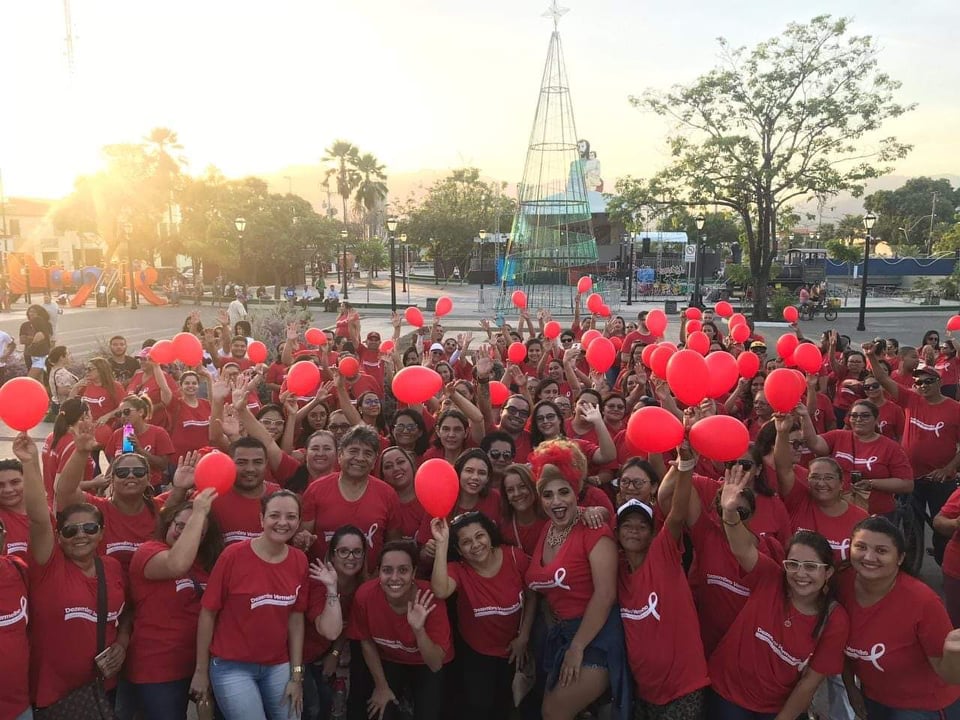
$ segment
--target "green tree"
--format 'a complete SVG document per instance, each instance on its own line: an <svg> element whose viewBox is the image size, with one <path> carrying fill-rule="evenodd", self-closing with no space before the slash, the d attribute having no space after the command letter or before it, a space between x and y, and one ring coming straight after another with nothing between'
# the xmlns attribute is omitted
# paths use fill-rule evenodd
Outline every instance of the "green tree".
<svg viewBox="0 0 960 720"><path fill-rule="evenodd" d="M929 251L954 222L955 209L960 202L960 190L955 190L947 179L934 179L927 177L910 178L901 187L891 191L880 190L864 197L864 205L867 210L877 214L878 219L871 234L892 244L910 246L915 251Z"/></svg>
<svg viewBox="0 0 960 720"><path fill-rule="evenodd" d="M359 150L350 142L343 140L336 140L325 152L324 161L337 163L337 193L341 196L343 213L342 220L345 227L348 221L347 204L349 200L361 181L362 177L355 167L359 157Z"/></svg>
<svg viewBox="0 0 960 720"><path fill-rule="evenodd" d="M166 127L153 128L144 139L147 154L154 161L154 181L157 185L157 192L166 197L166 217L165 230L159 244L161 255L170 258L182 250L182 245L177 235L174 214L175 196L182 182L182 169L186 161L182 156L170 154L183 149L176 132Z"/></svg>
<svg viewBox="0 0 960 720"><path fill-rule="evenodd" d="M355 246L354 251L355 256L361 268L366 268L368 272L368 277L372 281L374 272L380 268L388 265L389 261L389 255L382 241L376 237L371 239L362 241Z"/></svg>
<svg viewBox="0 0 960 720"><path fill-rule="evenodd" d="M900 84L878 69L878 50L872 37L850 34L850 21L823 15L805 24L790 24L781 36L762 42L751 50L731 47L725 39L720 40L722 64L686 86L629 98L636 107L651 110L674 121L679 129L669 140L672 163L648 180L627 178L617 183L617 195L629 193L640 203L656 206L722 206L734 212L742 220L754 288L754 316L760 320L767 317L766 299L778 228L777 218L786 207L816 197L824 198L845 190L859 197L865 180L890 171L884 164L905 156L911 147L887 137L870 150L859 142L865 134L877 132L889 118L897 117L913 108L893 101Z"/></svg>
<svg viewBox="0 0 960 720"><path fill-rule="evenodd" d="M387 185L382 181L387 179L383 167L372 153L365 153L357 158L355 168L361 177L354 192L355 208L364 218L365 238L372 238L376 231L376 218L371 216L380 203L387 198Z"/></svg>

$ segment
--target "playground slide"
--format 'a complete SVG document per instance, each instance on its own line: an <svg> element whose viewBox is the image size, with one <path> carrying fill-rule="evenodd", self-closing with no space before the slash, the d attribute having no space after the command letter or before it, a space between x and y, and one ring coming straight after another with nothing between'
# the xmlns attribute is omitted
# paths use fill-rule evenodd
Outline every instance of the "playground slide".
<svg viewBox="0 0 960 720"><path fill-rule="evenodd" d="M147 285L138 277L137 273L135 273L135 288L140 297L146 300L153 305L164 305L168 304L168 300L159 296Z"/></svg>
<svg viewBox="0 0 960 720"><path fill-rule="evenodd" d="M83 307L90 295L98 284L96 280L82 285L69 301L69 306L75 308Z"/></svg>

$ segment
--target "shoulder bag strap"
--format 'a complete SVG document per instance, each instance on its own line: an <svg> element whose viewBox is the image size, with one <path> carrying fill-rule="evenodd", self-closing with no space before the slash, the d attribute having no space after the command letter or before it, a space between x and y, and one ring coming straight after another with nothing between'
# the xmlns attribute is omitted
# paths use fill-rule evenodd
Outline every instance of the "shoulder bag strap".
<svg viewBox="0 0 960 720"><path fill-rule="evenodd" d="M106 649L106 628L108 613L108 602L105 571L101 558L98 555L95 559L95 567L97 578L97 656Z"/></svg>

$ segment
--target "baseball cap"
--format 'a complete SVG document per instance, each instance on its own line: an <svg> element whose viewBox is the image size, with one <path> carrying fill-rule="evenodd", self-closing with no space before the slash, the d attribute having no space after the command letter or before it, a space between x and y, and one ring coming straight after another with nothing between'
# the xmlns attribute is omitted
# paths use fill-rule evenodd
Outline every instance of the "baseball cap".
<svg viewBox="0 0 960 720"><path fill-rule="evenodd" d="M444 346L441 343L435 342L430 346L430 351L432 352L437 351L444 352L445 350Z"/></svg>
<svg viewBox="0 0 960 720"><path fill-rule="evenodd" d="M758 340L750 343L749 348L750 351L754 351L759 350L766 351L767 347L765 343Z"/></svg>
<svg viewBox="0 0 960 720"><path fill-rule="evenodd" d="M136 352L133 357L140 359L144 359L149 358L150 352L152 348L146 347Z"/></svg>
<svg viewBox="0 0 960 720"><path fill-rule="evenodd" d="M620 506L617 511L617 516L618 524L622 523L630 514L642 512L652 521L654 513L650 506L634 498L629 500Z"/></svg>
<svg viewBox="0 0 960 720"><path fill-rule="evenodd" d="M940 372L933 367L929 366L922 366L924 367L919 367L913 371L912 375L915 377L922 375L926 375L938 379L942 379Z"/></svg>

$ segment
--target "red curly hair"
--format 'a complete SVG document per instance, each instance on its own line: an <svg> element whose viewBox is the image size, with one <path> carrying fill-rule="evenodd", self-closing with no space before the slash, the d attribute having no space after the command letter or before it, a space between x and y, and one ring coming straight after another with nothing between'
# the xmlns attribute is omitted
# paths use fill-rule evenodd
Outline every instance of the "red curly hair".
<svg viewBox="0 0 960 720"><path fill-rule="evenodd" d="M578 496L587 473L587 461L580 449L576 444L567 439L555 439L541 443L530 455L528 460L532 468L534 478L539 489L545 483L553 480L562 479L569 483Z"/></svg>

